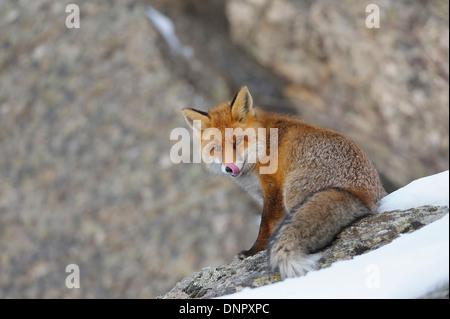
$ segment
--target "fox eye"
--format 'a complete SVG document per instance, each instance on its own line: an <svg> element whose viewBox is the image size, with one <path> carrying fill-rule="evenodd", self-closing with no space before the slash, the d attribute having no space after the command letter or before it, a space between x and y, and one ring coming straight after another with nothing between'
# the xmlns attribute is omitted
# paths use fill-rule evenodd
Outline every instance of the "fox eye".
<svg viewBox="0 0 450 319"><path fill-rule="evenodd" d="M214 151L218 152L221 151L221 147L219 146L214 146Z"/></svg>
<svg viewBox="0 0 450 319"><path fill-rule="evenodd" d="M242 142L242 138L240 138L236 140L236 145L238 145Z"/></svg>

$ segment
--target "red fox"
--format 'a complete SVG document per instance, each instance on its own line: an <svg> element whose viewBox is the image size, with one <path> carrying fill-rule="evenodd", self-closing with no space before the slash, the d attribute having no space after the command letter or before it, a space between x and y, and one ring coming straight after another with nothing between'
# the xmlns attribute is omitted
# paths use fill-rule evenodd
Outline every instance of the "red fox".
<svg viewBox="0 0 450 319"><path fill-rule="evenodd" d="M366 154L349 138L337 132L313 126L292 117L266 112L254 106L252 97L246 86L239 90L231 101L225 102L206 112L188 108L181 109L185 119L201 140L201 147L208 150L202 154L209 158L204 165L212 173L229 175L240 186L263 204L259 234L252 247L239 253L239 258L245 258L267 248L269 265L272 271L278 269L282 278L300 276L315 268L320 257L316 252L330 243L342 229L363 216L376 212L380 201L386 194L380 180L378 173ZM268 165L262 163L260 154L268 154L277 167L266 174L260 170ZM269 137L271 128L277 130L277 141L275 149L270 149L274 144L265 142ZM221 134L205 134L213 128ZM237 133L229 134L226 129L234 129ZM256 161L249 160L251 155L256 155ZM260 139L260 134L265 134L264 139ZM231 156L227 150L231 150Z"/></svg>

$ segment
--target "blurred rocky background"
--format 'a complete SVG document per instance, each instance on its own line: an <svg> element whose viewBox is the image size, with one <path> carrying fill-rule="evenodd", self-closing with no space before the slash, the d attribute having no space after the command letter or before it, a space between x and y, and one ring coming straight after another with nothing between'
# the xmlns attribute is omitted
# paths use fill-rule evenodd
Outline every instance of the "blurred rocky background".
<svg viewBox="0 0 450 319"><path fill-rule="evenodd" d="M232 97L237 87L248 85L256 103L267 110L295 114L306 121L343 132L359 143L367 152L382 175L386 188L391 191L414 179L449 169L449 1L371 1L380 7L380 29L368 29L365 25L367 3L356 0L331 1L257 0L221 0L29 1L1 0L0 5L0 298L118 298L150 298L166 293L179 280L204 267L229 263L238 251L251 247L258 230L258 205L228 179L204 174L199 164L173 164L169 158L171 129L186 126L179 111L182 107L193 106L203 110ZM80 12L80 29L66 29L66 4L78 3ZM80 269L80 289L68 289L65 284L67 264L77 264ZM175 37L167 36L173 23Z"/></svg>

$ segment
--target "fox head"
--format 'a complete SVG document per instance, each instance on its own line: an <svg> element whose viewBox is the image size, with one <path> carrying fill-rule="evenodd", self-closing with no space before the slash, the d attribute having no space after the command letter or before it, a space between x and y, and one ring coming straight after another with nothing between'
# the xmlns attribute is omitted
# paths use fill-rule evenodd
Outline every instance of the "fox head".
<svg viewBox="0 0 450 319"><path fill-rule="evenodd" d="M257 129L262 129L262 124L258 122L258 110L254 107L252 97L246 86L239 90L231 101L220 104L207 112L200 111L192 108L186 108L182 109L182 113L186 121L193 129L196 135L200 138L201 144L203 162L206 168L213 173L219 174L223 173L235 177L241 176L253 170L258 163L259 152L266 152L265 133ZM263 138L258 138L258 132L262 132Z"/></svg>

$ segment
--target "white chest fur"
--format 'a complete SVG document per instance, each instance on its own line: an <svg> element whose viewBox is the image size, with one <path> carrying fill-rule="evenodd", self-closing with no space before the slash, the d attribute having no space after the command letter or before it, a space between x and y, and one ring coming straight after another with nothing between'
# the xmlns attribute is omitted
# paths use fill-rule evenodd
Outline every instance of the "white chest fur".
<svg viewBox="0 0 450 319"><path fill-rule="evenodd" d="M261 203L261 206L263 204L264 200L263 193L260 181L259 175L256 173L249 173L238 177L233 179L238 185L254 198Z"/></svg>

